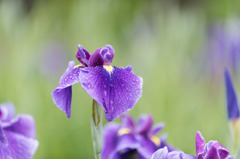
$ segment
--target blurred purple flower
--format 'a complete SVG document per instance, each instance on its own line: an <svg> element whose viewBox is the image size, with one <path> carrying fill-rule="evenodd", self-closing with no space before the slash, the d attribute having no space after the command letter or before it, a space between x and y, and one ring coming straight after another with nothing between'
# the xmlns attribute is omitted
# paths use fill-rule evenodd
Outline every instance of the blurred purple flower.
<svg viewBox="0 0 240 159"><path fill-rule="evenodd" d="M120 124L114 123L110 123L104 127L103 134L103 144L102 148L101 157L105 159L121 159L130 158L145 159L149 159L156 150L163 147L167 146L168 150L172 152L173 148L166 144L166 137L162 137L160 138L156 136L159 131L161 131L164 126L163 122L158 124L153 127L153 120L152 116L148 115L144 115L140 116L137 123L134 122L133 118L128 115L122 115L121 118L122 123Z"/></svg>
<svg viewBox="0 0 240 159"><path fill-rule="evenodd" d="M207 54L206 58L207 66L207 70L210 71L211 75L217 79L221 79L223 73L225 68L227 67L228 68L235 73L239 72L240 66L240 44L239 46L240 40L240 21L234 20L228 20L230 21L222 22L220 21L211 26L208 33L208 42L205 51Z"/></svg>
<svg viewBox="0 0 240 159"><path fill-rule="evenodd" d="M197 156L196 157L191 155L185 154L185 153L180 151L176 151L168 152L167 147L160 149L153 154L152 159L233 159L229 154L228 150L217 141L210 141L206 144L204 139L202 135L199 131L197 131L196 136L196 152Z"/></svg>
<svg viewBox="0 0 240 159"><path fill-rule="evenodd" d="M68 51L67 47L62 43L57 41L51 41L53 42L49 42L43 46L41 50L40 50L42 54L41 53L41 57L35 57L38 59L34 60L39 62L39 67L38 65L39 70L47 80L56 81L59 77L59 75L64 68L66 68L61 64L66 63L67 63L69 58Z"/></svg>
<svg viewBox="0 0 240 159"><path fill-rule="evenodd" d="M3 159L9 159L7 158L16 159L31 159L33 156L38 146L38 142L35 138L35 122L32 116L28 115L18 115L14 120L15 109L13 105L9 103L5 103L0 105L0 158Z"/></svg>
<svg viewBox="0 0 240 159"><path fill-rule="evenodd" d="M56 89L52 91L52 95L54 103L63 111L66 113L69 119L71 115L71 101L72 93L71 86L76 83L80 82L84 90L96 101L102 106L105 113L105 117L107 121L111 121L115 119L122 114L131 109L142 95L142 84L143 82L141 77L134 75L134 74L130 65L125 68L118 68L110 65L114 56L114 49L109 45L104 46L106 47L99 48L90 56L89 52L80 45L79 45L76 53L76 57L82 65L75 65L74 61L70 61L68 68L62 76L59 84Z"/></svg>
<svg viewBox="0 0 240 159"><path fill-rule="evenodd" d="M240 115L239 110L238 102L236 93L234 89L233 83L232 82L231 77L228 71L229 70L225 70L225 84L226 90L227 102L228 118L230 120L234 120L238 119Z"/></svg>

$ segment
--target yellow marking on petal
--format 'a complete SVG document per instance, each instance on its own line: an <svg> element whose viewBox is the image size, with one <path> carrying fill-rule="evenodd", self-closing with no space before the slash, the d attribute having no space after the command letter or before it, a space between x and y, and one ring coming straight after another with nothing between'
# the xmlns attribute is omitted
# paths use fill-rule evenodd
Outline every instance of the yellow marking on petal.
<svg viewBox="0 0 240 159"><path fill-rule="evenodd" d="M153 143L157 146L160 146L161 142L159 137L155 136L153 136L150 138Z"/></svg>
<svg viewBox="0 0 240 159"><path fill-rule="evenodd" d="M122 128L118 130L118 136L120 136L131 133L131 130L127 128Z"/></svg>
<svg viewBox="0 0 240 159"><path fill-rule="evenodd" d="M84 65L80 64L75 66L72 68L74 69L78 67L86 67Z"/></svg>
<svg viewBox="0 0 240 159"><path fill-rule="evenodd" d="M114 66L108 65L103 65L103 66L109 73L110 74L111 74L114 68L112 67Z"/></svg>

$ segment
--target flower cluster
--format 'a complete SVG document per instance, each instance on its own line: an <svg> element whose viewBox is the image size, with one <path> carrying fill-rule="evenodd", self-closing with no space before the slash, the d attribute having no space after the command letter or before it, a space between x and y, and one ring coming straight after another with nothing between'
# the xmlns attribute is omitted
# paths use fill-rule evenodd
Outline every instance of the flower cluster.
<svg viewBox="0 0 240 159"><path fill-rule="evenodd" d="M120 116L121 124L113 122L106 125L103 131L103 139L102 150L101 147L101 133L100 116L96 115L99 107L94 107L92 116L95 122L92 125L93 142L95 154L95 158L110 159L188 159L233 159L228 150L217 141L210 141L206 143L201 133L197 130L196 137L196 156L188 154L174 148L167 143L164 136L158 137L157 134L161 131L164 126L163 122L153 126L153 119L151 115L141 115L136 123L131 116L124 114L124 113L133 108L133 107L142 95L142 78L134 74L130 65L125 68L118 68L111 65L115 52L113 48L109 45L97 49L92 55L79 44L76 54L76 57L81 64L77 65L71 60L67 69L60 79L59 85L52 92L53 100L56 106L66 113L69 119L71 115L71 109L72 85L79 82L84 90L93 98L94 102L93 107L96 101L103 109L105 113L105 119L109 122ZM225 73L225 81L227 96L227 103L228 117L230 121L239 121L239 109L236 95L228 70ZM237 136L240 133L236 132ZM99 118L97 122L95 120Z"/></svg>
<svg viewBox="0 0 240 159"><path fill-rule="evenodd" d="M31 159L35 152L38 146L38 142L35 138L36 133L35 130L35 122L32 116L28 115L18 115L15 119L14 117L15 113L15 109L13 105L9 103L4 103L0 105L0 158L3 159Z"/></svg>
<svg viewBox="0 0 240 159"><path fill-rule="evenodd" d="M128 115L124 115L120 117L122 122L121 124L114 123L110 123L105 126L103 134L103 140L102 155L101 153L102 158L107 159L123 158L133 156L131 157L142 159L146 158L146 159L150 158L153 153L158 149L167 146L169 152L174 149L166 143L164 136L160 138L161 137L156 136L159 131L161 131L164 126L163 122L158 124L153 127L153 120L152 116L148 115L144 115L140 116L137 123L135 123L132 117Z"/></svg>

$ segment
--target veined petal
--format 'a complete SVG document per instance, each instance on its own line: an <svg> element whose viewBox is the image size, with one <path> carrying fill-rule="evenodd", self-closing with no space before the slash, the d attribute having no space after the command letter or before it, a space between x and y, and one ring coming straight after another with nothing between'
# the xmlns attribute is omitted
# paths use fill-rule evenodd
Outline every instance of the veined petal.
<svg viewBox="0 0 240 159"><path fill-rule="evenodd" d="M74 68L75 63L72 61L70 61L69 64L68 68L63 75L60 80L59 84L56 89L52 91L52 97L55 104L58 107L67 114L67 117L70 118L71 114L71 106L72 90L71 86L76 83L79 82L79 73L81 68L83 68L83 66L82 65L76 66Z"/></svg>
<svg viewBox="0 0 240 159"><path fill-rule="evenodd" d="M38 146L38 141L24 136L10 131L4 130L4 132L8 141L8 144L5 146L0 145L0 158L3 159L32 159L33 156Z"/></svg>
<svg viewBox="0 0 240 159"><path fill-rule="evenodd" d="M234 88L229 72L226 69L225 74L225 82L226 90L227 102L228 118L228 119L233 120L239 118L240 115L238 103L237 96L235 91Z"/></svg>
<svg viewBox="0 0 240 159"><path fill-rule="evenodd" d="M13 118L15 114L15 108L13 104L11 103L2 103L0 106L0 121L5 121L3 122L8 121L10 121L12 118L13 120Z"/></svg>
<svg viewBox="0 0 240 159"><path fill-rule="evenodd" d="M80 82L85 91L95 100L103 107L105 113L105 117L107 121L111 121L115 119L122 114L129 110L133 108L133 107L141 96L142 94L142 84L143 82L141 77L135 75L131 72L123 68L118 68L110 66L97 66L95 67L89 67L81 69L79 76Z"/></svg>
<svg viewBox="0 0 240 159"><path fill-rule="evenodd" d="M23 135L26 137L31 138L35 138L36 134L35 127L35 122L33 117L29 115L20 115L18 116L17 116L16 120L15 120L8 126L4 127L4 130L6 130Z"/></svg>

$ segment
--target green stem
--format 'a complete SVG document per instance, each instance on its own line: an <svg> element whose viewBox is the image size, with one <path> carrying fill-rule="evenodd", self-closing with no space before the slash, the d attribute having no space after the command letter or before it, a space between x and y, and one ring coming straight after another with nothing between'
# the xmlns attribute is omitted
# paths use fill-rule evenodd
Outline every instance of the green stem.
<svg viewBox="0 0 240 159"><path fill-rule="evenodd" d="M233 145L232 154L236 156L237 156L239 152L237 151L238 149L239 143L239 139L240 131L239 133L240 124L239 126L240 122L239 124L239 119L236 120L232 122L233 132L234 140L233 141Z"/></svg>
<svg viewBox="0 0 240 159"><path fill-rule="evenodd" d="M101 155L102 139L102 135L103 137L102 130L102 119L103 121L102 113L102 109L100 105L94 100L93 101L92 108L91 125L92 138L93 146L94 151L95 159L101 159Z"/></svg>

